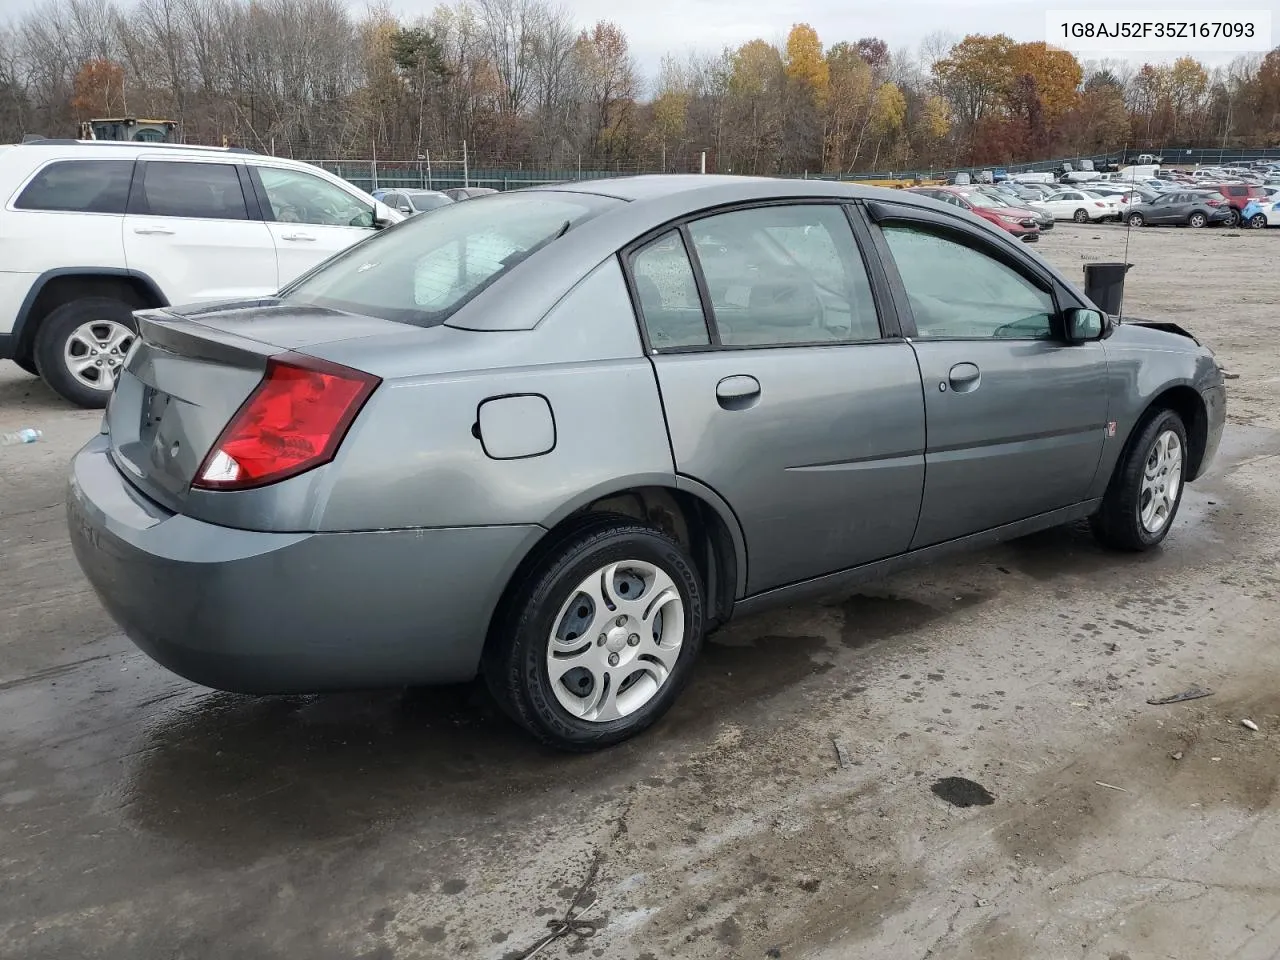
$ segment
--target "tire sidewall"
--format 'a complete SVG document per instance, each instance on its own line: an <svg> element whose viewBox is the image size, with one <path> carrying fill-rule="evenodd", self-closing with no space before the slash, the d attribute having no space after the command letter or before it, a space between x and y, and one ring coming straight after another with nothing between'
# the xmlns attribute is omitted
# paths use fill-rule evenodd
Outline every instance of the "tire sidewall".
<svg viewBox="0 0 1280 960"><path fill-rule="evenodd" d="M1192 228L1201 228L1206 225L1207 221L1203 214L1196 213L1191 215L1188 222Z"/></svg>
<svg viewBox="0 0 1280 960"><path fill-rule="evenodd" d="M1088 211L1081 209L1074 214L1073 219L1076 223L1086 223L1090 220Z"/></svg>
<svg viewBox="0 0 1280 960"><path fill-rule="evenodd" d="M1143 226L1145 221L1141 214L1135 214L1130 215L1128 222L1131 227L1139 228Z"/></svg>
<svg viewBox="0 0 1280 960"><path fill-rule="evenodd" d="M1143 430L1131 456L1136 457L1136 481L1131 503L1127 504L1137 536L1145 546L1151 547L1160 543L1166 538L1176 519L1186 487L1187 460L1188 454L1186 429L1180 417L1171 411L1165 410L1151 419ZM1178 437L1182 450L1178 493L1167 520L1159 532L1153 534L1141 523L1141 483L1144 467L1157 437L1171 429Z"/></svg>
<svg viewBox="0 0 1280 960"><path fill-rule="evenodd" d="M506 668L519 673L512 678L541 735L559 745L580 748L598 748L630 738L655 722L672 704L687 681L702 644L705 617L702 585L692 562L675 542L656 532L630 526L586 548L571 549L562 563L552 563L550 571L536 582L528 594L518 619L511 657ZM647 561L670 575L680 593L685 613L685 635L677 661L667 680L651 700L629 716L600 724L575 718L559 702L553 690L546 663L547 645L562 607L585 578L608 563L629 560Z"/></svg>
<svg viewBox="0 0 1280 960"><path fill-rule="evenodd" d="M41 378L59 395L78 406L89 409L105 407L110 394L110 390L96 390L80 382L67 367L65 360L65 345L73 332L86 323L98 320L106 320L124 325L136 333L137 325L133 315L133 307L120 300L94 297L76 300L59 307L44 318L37 332L34 353L34 363Z"/></svg>

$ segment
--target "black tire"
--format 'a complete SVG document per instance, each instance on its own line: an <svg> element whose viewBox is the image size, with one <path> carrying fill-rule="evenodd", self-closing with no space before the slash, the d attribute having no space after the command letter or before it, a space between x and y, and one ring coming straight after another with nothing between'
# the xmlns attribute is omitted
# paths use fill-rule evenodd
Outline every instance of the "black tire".
<svg viewBox="0 0 1280 960"><path fill-rule="evenodd" d="M481 668L490 691L503 711L544 744L562 751L584 753L611 746L638 734L659 719L673 703L687 681L702 644L705 631L704 593L696 567L681 545L665 533L623 515L600 514L563 533L545 547L521 582L515 582L494 624L494 630L487 644ZM649 701L629 715L610 721L592 722L572 715L556 698L546 666L547 647L562 607L585 577L609 563L627 560L646 562L662 569L678 587L685 612L685 638L669 676Z"/></svg>
<svg viewBox="0 0 1280 960"><path fill-rule="evenodd" d="M43 320L37 333L34 352L34 361L39 374L52 389L64 398L80 407L88 409L105 407L110 389L98 389L81 382L66 364L65 351L69 340L80 327L97 321L117 323L136 333L137 328L130 304L114 299L94 297L76 300L57 308ZM113 357L118 363L123 357ZM107 378L105 371L101 376Z"/></svg>
<svg viewBox="0 0 1280 960"><path fill-rule="evenodd" d="M1073 216L1073 220L1077 223L1082 224L1088 223L1090 218L1087 210L1081 208L1076 211Z"/></svg>
<svg viewBox="0 0 1280 960"><path fill-rule="evenodd" d="M1229 218L1226 220L1224 225L1229 228L1235 228L1239 227L1242 219L1239 211L1232 207L1229 212Z"/></svg>
<svg viewBox="0 0 1280 960"><path fill-rule="evenodd" d="M35 364L33 357L29 355L18 356L13 358L13 362L21 369L25 372L33 376L39 376L39 372Z"/></svg>
<svg viewBox="0 0 1280 960"><path fill-rule="evenodd" d="M1136 228L1140 228L1144 226L1145 220L1142 214L1136 212L1130 214L1128 218L1128 226Z"/></svg>
<svg viewBox="0 0 1280 960"><path fill-rule="evenodd" d="M1185 487L1187 463L1187 438L1185 426L1177 413L1166 409L1158 409L1151 412L1135 430L1116 467L1099 511L1091 519L1092 532L1101 544L1112 549L1133 552L1151 550L1163 541L1176 518ZM1152 533L1141 522L1144 472L1158 439L1169 430L1177 436L1182 451L1177 495L1164 523L1157 532Z"/></svg>
<svg viewBox="0 0 1280 960"><path fill-rule="evenodd" d="M1205 227L1207 223L1207 219L1206 215L1200 212L1193 212L1189 217L1188 222L1188 226L1195 228L1201 228Z"/></svg>
<svg viewBox="0 0 1280 960"><path fill-rule="evenodd" d="M1259 213L1252 216L1249 220L1247 226L1252 229L1264 229L1267 225L1267 220L1265 214Z"/></svg>

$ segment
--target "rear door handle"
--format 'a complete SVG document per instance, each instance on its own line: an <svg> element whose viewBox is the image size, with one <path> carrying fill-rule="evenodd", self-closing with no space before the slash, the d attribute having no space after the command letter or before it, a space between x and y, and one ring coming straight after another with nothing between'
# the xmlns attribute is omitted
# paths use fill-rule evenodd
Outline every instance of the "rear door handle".
<svg viewBox="0 0 1280 960"><path fill-rule="evenodd" d="M312 235L304 233L283 234L281 239L288 241L313 241L317 238Z"/></svg>
<svg viewBox="0 0 1280 960"><path fill-rule="evenodd" d="M980 383L980 369L976 364L966 362L953 365L948 374L948 381L953 391L961 393L970 391L977 388Z"/></svg>
<svg viewBox="0 0 1280 960"><path fill-rule="evenodd" d="M718 382L716 389L717 400L722 407L730 410L743 409L752 405L758 400L761 390L760 382L754 377L747 375L734 375L723 379Z"/></svg>
<svg viewBox="0 0 1280 960"><path fill-rule="evenodd" d="M139 235L174 235L175 231L171 229L157 226L149 227L140 226L134 228L134 232Z"/></svg>

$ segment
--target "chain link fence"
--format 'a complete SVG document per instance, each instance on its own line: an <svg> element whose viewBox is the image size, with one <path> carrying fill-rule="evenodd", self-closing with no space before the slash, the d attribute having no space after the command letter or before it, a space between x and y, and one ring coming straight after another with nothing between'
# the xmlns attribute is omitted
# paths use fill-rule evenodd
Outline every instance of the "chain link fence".
<svg viewBox="0 0 1280 960"><path fill-rule="evenodd" d="M412 189L440 190L468 186L507 190L538 185L654 173L699 172L700 163L667 164L666 158L649 161L605 162L583 159L573 166L540 166L517 163L497 164L485 158L477 162L453 155L446 159L425 157L420 160L318 159L308 161L335 174L363 190ZM1028 163L958 167L868 171L846 174L826 174L803 171L778 176L836 181L919 181L951 179L959 172L977 176L983 170L1004 169L1010 174L1029 172L1057 172L1065 162L1080 170L1084 160L1097 166L1105 164L1127 165L1152 156L1165 166L1229 166L1261 160L1280 161L1280 147L1251 149L1231 148L1144 147L1103 154L1069 156Z"/></svg>

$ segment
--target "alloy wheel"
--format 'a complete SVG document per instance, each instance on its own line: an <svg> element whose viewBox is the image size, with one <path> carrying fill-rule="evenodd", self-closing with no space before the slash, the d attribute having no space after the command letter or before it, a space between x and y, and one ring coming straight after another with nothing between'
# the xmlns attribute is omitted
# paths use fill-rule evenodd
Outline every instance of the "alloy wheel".
<svg viewBox="0 0 1280 960"><path fill-rule="evenodd" d="M125 358L136 336L127 326L111 320L86 322L75 329L64 343L63 357L68 371L82 384L94 390L110 391L114 385Z"/></svg>

